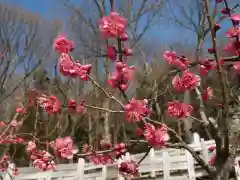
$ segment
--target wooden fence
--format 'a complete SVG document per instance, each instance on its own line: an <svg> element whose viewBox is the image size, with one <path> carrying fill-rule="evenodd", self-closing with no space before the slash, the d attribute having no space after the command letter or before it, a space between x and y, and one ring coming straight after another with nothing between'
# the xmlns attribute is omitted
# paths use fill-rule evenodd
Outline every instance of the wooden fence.
<svg viewBox="0 0 240 180"><path fill-rule="evenodd" d="M145 179L178 180L194 180L198 177L207 176L206 172L201 168L193 158L191 154L185 150L181 149L171 149L167 148L165 149L151 149L149 154L142 162L139 167L141 175L140 177ZM36 169L32 167L24 168L20 168L20 175L13 178L16 180L103 180L107 179L112 180L116 179L123 180L125 179L118 173L117 168L117 164L105 165L94 165L91 163L85 163L84 159L79 159L78 163L72 164L62 164L58 165L56 171L52 172L40 172ZM201 140L199 143L191 144L190 145L193 149L203 157L205 161L209 161L209 160L213 154L208 151L209 146L215 146L215 142L213 140L207 141ZM240 180L240 168L238 162L240 159L236 158L237 164L235 168L236 174L238 178L237 180ZM135 160L140 160L146 153L141 153L130 156ZM2 176L4 180L12 180L8 173Z"/></svg>

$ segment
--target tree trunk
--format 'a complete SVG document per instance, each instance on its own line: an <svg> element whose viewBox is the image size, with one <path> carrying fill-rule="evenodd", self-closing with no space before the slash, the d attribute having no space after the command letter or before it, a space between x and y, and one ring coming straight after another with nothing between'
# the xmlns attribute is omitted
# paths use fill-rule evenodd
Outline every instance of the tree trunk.
<svg viewBox="0 0 240 180"><path fill-rule="evenodd" d="M110 128L109 123L109 112L105 112L104 115L104 140L108 140L106 141L111 142L111 136L109 126ZM109 99L106 99L106 100L103 105L104 108L109 109Z"/></svg>
<svg viewBox="0 0 240 180"><path fill-rule="evenodd" d="M191 131L192 125L192 120L189 118L188 118L183 121L184 129L184 138L187 143L192 143L193 141L193 136ZM188 92L187 90L184 94L184 102L188 104L192 103L191 102L189 90Z"/></svg>
<svg viewBox="0 0 240 180"><path fill-rule="evenodd" d="M89 138L88 136L89 140L89 145L92 146L93 146L93 142L92 133L92 119L90 115L88 117L88 134Z"/></svg>

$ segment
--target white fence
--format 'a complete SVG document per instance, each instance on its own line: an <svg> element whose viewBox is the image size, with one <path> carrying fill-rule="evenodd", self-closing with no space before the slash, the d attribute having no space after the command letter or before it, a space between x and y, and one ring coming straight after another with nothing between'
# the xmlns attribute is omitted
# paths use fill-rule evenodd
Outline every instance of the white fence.
<svg viewBox="0 0 240 180"><path fill-rule="evenodd" d="M163 149L157 150L152 149L149 154L142 162L139 168L140 168L141 178L148 179L153 179L155 176L155 179L168 180L194 180L198 177L201 177L207 175L203 169L199 166L190 153L182 149L168 149ZM36 169L31 167L27 168L20 168L20 175L13 178L16 180L97 180L114 179L125 180L117 171L116 164L108 165L94 165L91 163L85 163L83 159L79 159L79 162L75 164L62 164L58 165L56 171L52 172L40 172ZM203 157L205 161L209 161L209 160L212 155L207 149L211 146L215 146L215 142L213 140L207 141L201 139L200 143L194 144L189 145ZM132 155L133 160L139 160L146 154L144 153ZM235 169L236 173L240 174L239 164L237 164ZM11 178L7 173L3 179L6 180L11 180Z"/></svg>

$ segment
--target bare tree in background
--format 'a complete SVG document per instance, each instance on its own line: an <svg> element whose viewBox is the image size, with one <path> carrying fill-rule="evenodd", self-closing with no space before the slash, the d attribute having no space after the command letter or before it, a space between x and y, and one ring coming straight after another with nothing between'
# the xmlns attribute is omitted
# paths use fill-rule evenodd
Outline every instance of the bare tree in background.
<svg viewBox="0 0 240 180"><path fill-rule="evenodd" d="M29 78L33 73L40 65L44 65L48 60L49 56L52 51L52 42L56 35L56 31L60 28L61 23L57 21L48 22L41 19L38 14L27 12L23 9L16 7L4 4L0 4L0 46L1 52L4 52L4 56L0 63L0 104L6 103L6 100L13 95L15 91L24 86L26 88L29 84ZM5 109L2 109L3 112Z"/></svg>

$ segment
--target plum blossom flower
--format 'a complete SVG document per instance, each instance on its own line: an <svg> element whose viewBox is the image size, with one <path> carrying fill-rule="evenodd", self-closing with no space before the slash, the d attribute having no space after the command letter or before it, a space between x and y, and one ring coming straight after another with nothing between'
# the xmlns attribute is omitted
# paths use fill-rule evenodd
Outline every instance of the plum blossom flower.
<svg viewBox="0 0 240 180"><path fill-rule="evenodd" d="M125 105L124 108L126 115L126 119L130 122L134 123L134 122L142 120L144 116L148 116L153 112L147 107L147 103L148 103L146 99L144 100L140 100L132 99L129 104Z"/></svg>
<svg viewBox="0 0 240 180"><path fill-rule="evenodd" d="M217 23L218 24L215 24L214 28L215 32L216 32L221 29L221 25Z"/></svg>
<svg viewBox="0 0 240 180"><path fill-rule="evenodd" d="M137 128L137 134L138 136L142 136L143 134L143 130L141 128Z"/></svg>
<svg viewBox="0 0 240 180"><path fill-rule="evenodd" d="M59 112L60 112L61 108L61 103L56 96L47 96L44 94L42 95L37 98L37 102L40 106L44 108L46 112L48 112L50 114L55 114Z"/></svg>
<svg viewBox="0 0 240 180"><path fill-rule="evenodd" d="M69 112L74 113L76 112L77 103L76 100L72 99L71 99L69 100L68 101L68 108Z"/></svg>
<svg viewBox="0 0 240 180"><path fill-rule="evenodd" d="M122 41L127 41L128 39L128 35L125 31L121 36L122 37L120 37Z"/></svg>
<svg viewBox="0 0 240 180"><path fill-rule="evenodd" d="M0 127L4 127L8 126L8 123L6 122L1 121L0 123Z"/></svg>
<svg viewBox="0 0 240 180"><path fill-rule="evenodd" d="M233 40L232 40L225 46L224 50L232 54L233 55L240 55L240 42L235 39Z"/></svg>
<svg viewBox="0 0 240 180"><path fill-rule="evenodd" d="M132 79L133 78L133 74L135 70L136 69L132 66L129 66L126 64L122 62L117 62L116 64L116 68L115 72L112 73L110 79L109 78L108 83L114 88L119 88L124 91L127 89L128 85L128 81Z"/></svg>
<svg viewBox="0 0 240 180"><path fill-rule="evenodd" d="M120 143L115 145L116 157L117 158L121 157L121 156L126 154L127 151L125 143Z"/></svg>
<svg viewBox="0 0 240 180"><path fill-rule="evenodd" d="M133 54L133 50L129 48L125 48L124 51L124 55L127 56L132 56Z"/></svg>
<svg viewBox="0 0 240 180"><path fill-rule="evenodd" d="M237 22L240 22L240 14L233 14L232 16L231 14L231 19Z"/></svg>
<svg viewBox="0 0 240 180"><path fill-rule="evenodd" d="M106 154L94 154L96 155L92 155L88 156L88 159L94 163L96 165L101 164L105 165L106 164L111 164L115 161L114 160L110 155Z"/></svg>
<svg viewBox="0 0 240 180"><path fill-rule="evenodd" d="M7 171L10 166L11 168L11 174L15 176L19 175L19 170L16 166L16 165L10 162L10 158L8 154L4 154L0 160L0 171L5 172Z"/></svg>
<svg viewBox="0 0 240 180"><path fill-rule="evenodd" d="M206 76L204 75L208 75L209 71L214 70L216 69L216 65L213 63L215 62L210 59L206 59L208 60L201 60L200 63L200 74Z"/></svg>
<svg viewBox="0 0 240 180"><path fill-rule="evenodd" d="M226 36L229 38L234 38L240 36L240 27L232 27L226 32Z"/></svg>
<svg viewBox="0 0 240 180"><path fill-rule="evenodd" d="M188 104L175 100L176 101L168 102L168 114L173 117L182 118L184 118L189 117L193 110L193 107L189 104Z"/></svg>
<svg viewBox="0 0 240 180"><path fill-rule="evenodd" d="M178 75L173 78L172 83L172 84L174 88L175 89L180 92L185 92L183 91L191 90L200 85L200 77L197 75L188 71L189 70L187 70L183 72L183 76L181 77L178 76Z"/></svg>
<svg viewBox="0 0 240 180"><path fill-rule="evenodd" d="M176 52L174 51L170 52L172 51L165 51L163 55L164 59L166 59L169 65L170 64L174 64L174 63L178 58L178 56Z"/></svg>
<svg viewBox="0 0 240 180"><path fill-rule="evenodd" d="M209 152L213 152L216 148L215 146L211 146L208 148Z"/></svg>
<svg viewBox="0 0 240 180"><path fill-rule="evenodd" d="M49 153L47 151L41 150L42 151L38 151L31 155L31 159L33 160L33 166L36 168L40 169L42 171L52 171L56 169L56 165L54 161L52 160L53 158L53 156Z"/></svg>
<svg viewBox="0 0 240 180"><path fill-rule="evenodd" d="M56 142L51 142L50 144L52 148L64 158L68 159L72 159L74 154L76 154L78 151L77 147L73 144L73 141L71 137L68 136L63 138L58 138L54 141Z"/></svg>
<svg viewBox="0 0 240 180"><path fill-rule="evenodd" d="M61 53L68 53L73 50L73 48L74 46L72 41L68 40L65 36L66 35L60 35L60 36L56 38L54 45L56 50L60 52Z"/></svg>
<svg viewBox="0 0 240 180"><path fill-rule="evenodd" d="M117 51L115 46L108 46L107 49L107 54L109 59L113 61L115 61L117 57Z"/></svg>
<svg viewBox="0 0 240 180"><path fill-rule="evenodd" d="M169 139L168 130L167 126L164 124L159 128L155 128L155 126L149 123L147 123L146 125L145 123L144 135L145 139L153 146L164 146Z"/></svg>
<svg viewBox="0 0 240 180"><path fill-rule="evenodd" d="M11 121L10 125L15 128L20 127L22 124L22 122L18 122L18 121L14 119L14 120Z"/></svg>
<svg viewBox="0 0 240 180"><path fill-rule="evenodd" d="M20 173L19 169L17 167L14 167L11 169L12 173L13 176L18 176Z"/></svg>
<svg viewBox="0 0 240 180"><path fill-rule="evenodd" d="M208 101L208 100L213 98L213 89L211 87L207 87L204 91L203 95L202 96L202 97L204 101Z"/></svg>
<svg viewBox="0 0 240 180"><path fill-rule="evenodd" d="M10 155L4 154L0 160L0 171L4 172L5 171L8 169L10 157L8 156Z"/></svg>
<svg viewBox="0 0 240 180"><path fill-rule="evenodd" d="M114 38L118 38L122 35L123 35L126 29L127 25L127 21L124 17L118 16L120 15L116 12L111 12L110 15L106 16L103 17L99 22L99 27L101 32L104 37L108 38L112 37Z"/></svg>
<svg viewBox="0 0 240 180"><path fill-rule="evenodd" d="M32 152L36 150L37 148L36 143L32 141L29 141L27 145L26 149L28 152Z"/></svg>
<svg viewBox="0 0 240 180"><path fill-rule="evenodd" d="M79 63L76 63L69 54L62 53L60 56L59 64L60 70L61 73L65 76L78 77L83 80L86 81L88 80L88 76L91 72L92 66L91 64L83 65Z"/></svg>
<svg viewBox="0 0 240 180"><path fill-rule="evenodd" d="M212 48L208 48L208 53L213 54L217 51L216 50Z"/></svg>
<svg viewBox="0 0 240 180"><path fill-rule="evenodd" d="M192 63L190 61L183 56L182 57L178 57L177 53L174 51L165 51L163 55L164 59L166 59L169 65L170 64L175 65L180 68L184 70L188 68L187 67Z"/></svg>
<svg viewBox="0 0 240 180"><path fill-rule="evenodd" d="M131 157L127 157L123 156L123 161L121 158L118 162L118 169L120 173L124 176L129 177L129 176L132 177L138 177L139 175L139 165L134 160L133 161Z"/></svg>
<svg viewBox="0 0 240 180"><path fill-rule="evenodd" d="M77 71L75 67L75 63L70 55L65 53L62 53L60 56L59 62L60 72L65 76L76 76L77 72Z"/></svg>
<svg viewBox="0 0 240 180"><path fill-rule="evenodd" d="M212 166L214 166L216 161L216 155L215 155L209 160L209 164Z"/></svg>
<svg viewBox="0 0 240 180"><path fill-rule="evenodd" d="M16 107L16 112L18 113L25 114L27 112L26 108L22 107L18 107L17 109Z"/></svg>
<svg viewBox="0 0 240 180"><path fill-rule="evenodd" d="M228 15L231 11L231 9L227 8L223 8L221 11L222 14L224 15Z"/></svg>
<svg viewBox="0 0 240 180"><path fill-rule="evenodd" d="M86 112L87 110L84 105L84 102L80 102L78 105L77 102L75 100L71 99L68 101L68 109L70 113L77 113L75 112L82 114Z"/></svg>

